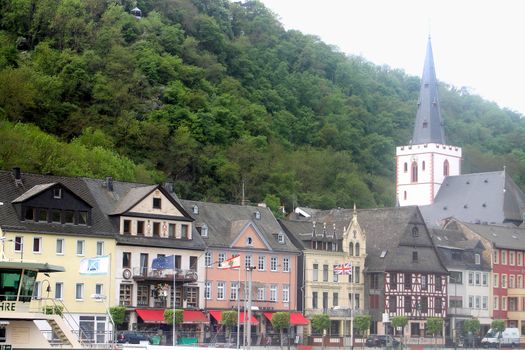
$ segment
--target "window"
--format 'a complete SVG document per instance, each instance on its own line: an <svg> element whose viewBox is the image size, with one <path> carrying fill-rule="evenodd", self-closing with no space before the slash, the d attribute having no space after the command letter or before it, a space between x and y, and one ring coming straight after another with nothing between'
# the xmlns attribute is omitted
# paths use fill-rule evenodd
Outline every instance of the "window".
<svg viewBox="0 0 525 350"><path fill-rule="evenodd" d="M470 271L468 274L468 284L470 285L474 285L474 272Z"/></svg>
<svg viewBox="0 0 525 350"><path fill-rule="evenodd" d="M123 223L123 233L126 234L130 234L131 232L131 220L124 220Z"/></svg>
<svg viewBox="0 0 525 350"><path fill-rule="evenodd" d="M286 243L285 242L284 234L283 233L279 233L278 236L278 242L282 244Z"/></svg>
<svg viewBox="0 0 525 350"><path fill-rule="evenodd" d="M24 216L25 220L32 221L35 219L35 208L30 207L26 207L25 210L25 214Z"/></svg>
<svg viewBox="0 0 525 350"><path fill-rule="evenodd" d="M418 262L418 253L417 251L413 251L412 254L412 262Z"/></svg>
<svg viewBox="0 0 525 350"><path fill-rule="evenodd" d="M253 244L253 240L252 237L247 237L246 243L249 247L250 246Z"/></svg>
<svg viewBox="0 0 525 350"><path fill-rule="evenodd" d="M507 288L507 276L506 274L502 274L501 277L501 287L503 288Z"/></svg>
<svg viewBox="0 0 525 350"><path fill-rule="evenodd" d="M507 297L502 296L501 301L501 309L504 311L508 310L507 309Z"/></svg>
<svg viewBox="0 0 525 350"><path fill-rule="evenodd" d="M217 285L217 299L222 300L224 299L225 295L225 282L218 282Z"/></svg>
<svg viewBox="0 0 525 350"><path fill-rule="evenodd" d="M176 225L172 223L171 222L168 226L168 236L169 238L173 238L175 237L176 229Z"/></svg>
<svg viewBox="0 0 525 350"><path fill-rule="evenodd" d="M476 253L475 256L475 263L476 265L480 265L481 261L480 263L480 254Z"/></svg>
<svg viewBox="0 0 525 350"><path fill-rule="evenodd" d="M88 221L88 212L86 211L79 211L78 214L78 225L87 225Z"/></svg>
<svg viewBox="0 0 525 350"><path fill-rule="evenodd" d="M209 251L208 250L205 254L205 266L207 267L211 267L212 265L212 253Z"/></svg>
<svg viewBox="0 0 525 350"><path fill-rule="evenodd" d="M257 290L257 300L262 301L266 300L265 299L265 288L263 287L258 287Z"/></svg>
<svg viewBox="0 0 525 350"><path fill-rule="evenodd" d="M360 307L360 294L356 293L354 297L355 309L359 309Z"/></svg>
<svg viewBox="0 0 525 350"><path fill-rule="evenodd" d="M312 276L312 280L314 281L318 281L318 264L313 264Z"/></svg>
<svg viewBox="0 0 525 350"><path fill-rule="evenodd" d="M441 297L437 297L436 299L435 297L435 312L437 313L441 313L442 311L442 301Z"/></svg>
<svg viewBox="0 0 525 350"><path fill-rule="evenodd" d="M406 161L404 164L404 172L406 173L408 170L408 165Z"/></svg>
<svg viewBox="0 0 525 350"><path fill-rule="evenodd" d="M132 299L133 285L131 284L121 284L120 287L119 301L119 305L124 306L131 306L132 304Z"/></svg>
<svg viewBox="0 0 525 350"><path fill-rule="evenodd" d="M322 307L324 312L326 312L328 308L328 292L323 292L322 303Z"/></svg>
<svg viewBox="0 0 525 350"><path fill-rule="evenodd" d="M442 279L440 275L435 275L435 285L436 291L441 291L442 287Z"/></svg>
<svg viewBox="0 0 525 350"><path fill-rule="evenodd" d="M499 310L499 298L498 296L494 296L493 305L493 309L495 310Z"/></svg>
<svg viewBox="0 0 525 350"><path fill-rule="evenodd" d="M324 264L326 265L323 265L323 282L328 282L328 265Z"/></svg>
<svg viewBox="0 0 525 350"><path fill-rule="evenodd" d="M161 198L153 198L153 200L152 204L154 209L161 209Z"/></svg>
<svg viewBox="0 0 525 350"><path fill-rule="evenodd" d="M494 280L493 281L493 286L494 288L498 288L499 286L499 275L498 273L494 273L493 276Z"/></svg>
<svg viewBox="0 0 525 350"><path fill-rule="evenodd" d="M359 256L360 254L360 247L359 243L355 243L355 256Z"/></svg>
<svg viewBox="0 0 525 350"><path fill-rule="evenodd" d="M277 301L277 285L273 284L270 287L270 301L275 302Z"/></svg>
<svg viewBox="0 0 525 350"><path fill-rule="evenodd" d="M59 237L56 241L56 254L59 255L63 255L64 253L64 239L60 238Z"/></svg>
<svg viewBox="0 0 525 350"><path fill-rule="evenodd" d="M182 259L181 255L175 255L174 258L174 264L175 268L180 270L181 268L182 270Z"/></svg>
<svg viewBox="0 0 525 350"><path fill-rule="evenodd" d="M392 295L390 296L389 297L389 312L394 313L398 312L397 311L397 296Z"/></svg>
<svg viewBox="0 0 525 350"><path fill-rule="evenodd" d="M284 303L288 303L289 301L289 285L283 285L282 293L282 300Z"/></svg>
<svg viewBox="0 0 525 350"><path fill-rule="evenodd" d="M409 273L405 273L404 276L404 288L407 289L411 289L412 287L411 274Z"/></svg>
<svg viewBox="0 0 525 350"><path fill-rule="evenodd" d="M493 255L493 259L495 264L498 264L499 262L499 252L498 250L494 250Z"/></svg>
<svg viewBox="0 0 525 350"><path fill-rule="evenodd" d="M76 245L76 255L83 256L85 252L85 241L83 240L77 240Z"/></svg>
<svg viewBox="0 0 525 350"><path fill-rule="evenodd" d="M196 272L198 267L198 257L196 256L190 256L189 259L189 269Z"/></svg>
<svg viewBox="0 0 525 350"><path fill-rule="evenodd" d="M510 251L509 254L509 264L511 265L515 265L515 253L514 251Z"/></svg>
<svg viewBox="0 0 525 350"><path fill-rule="evenodd" d="M335 269L336 264L335 266L334 264L333 275L333 282L338 282L338 275Z"/></svg>
<svg viewBox="0 0 525 350"><path fill-rule="evenodd" d="M333 297L332 301L333 307L339 306L338 305L338 294L339 293L335 292L333 293Z"/></svg>
<svg viewBox="0 0 525 350"><path fill-rule="evenodd" d="M480 309L481 307L481 297L479 296L475 296L475 307L476 309Z"/></svg>
<svg viewBox="0 0 525 350"><path fill-rule="evenodd" d="M450 283L458 284L462 284L462 272L458 271L450 271L449 282Z"/></svg>
<svg viewBox="0 0 525 350"><path fill-rule="evenodd" d="M482 299L482 309L488 309L488 296L483 296Z"/></svg>
<svg viewBox="0 0 525 350"><path fill-rule="evenodd" d="M507 251L503 250L502 252L501 250L501 264L506 265L507 263Z"/></svg>
<svg viewBox="0 0 525 350"><path fill-rule="evenodd" d="M252 256L250 255L246 255L245 258L245 268L247 269L251 269L253 265L252 262Z"/></svg>
<svg viewBox="0 0 525 350"><path fill-rule="evenodd" d="M205 286L204 295L205 299L210 300L211 298L211 281L207 281L205 282Z"/></svg>
<svg viewBox="0 0 525 350"><path fill-rule="evenodd" d="M412 236L415 238L419 236L419 232L418 227L413 227L412 230Z"/></svg>
<svg viewBox="0 0 525 350"><path fill-rule="evenodd" d="M481 285L481 276L479 275L482 275L478 272L476 272L475 275L475 283L477 286Z"/></svg>
<svg viewBox="0 0 525 350"><path fill-rule="evenodd" d="M52 209L52 222L55 223L61 223L61 211L58 209Z"/></svg>
<svg viewBox="0 0 525 350"><path fill-rule="evenodd" d="M62 198L62 189L57 187L56 187L54 188L53 189L53 198L58 199Z"/></svg>
<svg viewBox="0 0 525 350"><path fill-rule="evenodd" d="M407 191L404 191L404 200L408 199L407 198Z"/></svg>
<svg viewBox="0 0 525 350"><path fill-rule="evenodd" d="M509 288L515 288L515 276L513 275L509 275Z"/></svg>
<svg viewBox="0 0 525 350"><path fill-rule="evenodd" d="M139 220L138 222L137 220L136 234L139 235L144 235L144 226L145 222L141 220Z"/></svg>
<svg viewBox="0 0 525 350"><path fill-rule="evenodd" d="M288 257L283 257L283 272L290 272L290 258Z"/></svg>
<svg viewBox="0 0 525 350"><path fill-rule="evenodd" d="M517 264L518 266L522 266L523 264L523 254L520 252L518 252L517 255Z"/></svg>
<svg viewBox="0 0 525 350"><path fill-rule="evenodd" d="M318 307L318 292L312 292L312 307L313 309L317 309Z"/></svg>
<svg viewBox="0 0 525 350"><path fill-rule="evenodd" d="M450 296L449 299L449 304L451 308L462 308L463 306L462 300L462 296Z"/></svg>
<svg viewBox="0 0 525 350"><path fill-rule="evenodd" d="M468 298L469 298L469 308L472 308L470 309L474 308L474 297L470 295Z"/></svg>
<svg viewBox="0 0 525 350"><path fill-rule="evenodd" d="M202 224L204 225L201 228L201 236L204 237L208 237L208 226L206 224Z"/></svg>
<svg viewBox="0 0 525 350"><path fill-rule="evenodd" d="M354 283L360 283L360 268L359 266L355 266L354 268L353 266L353 272Z"/></svg>
<svg viewBox="0 0 525 350"><path fill-rule="evenodd" d="M418 180L418 169L417 162L413 161L411 167L411 182L417 182Z"/></svg>
<svg viewBox="0 0 525 350"><path fill-rule="evenodd" d="M397 274L391 272L390 275L390 289L393 290L397 290Z"/></svg>
<svg viewBox="0 0 525 350"><path fill-rule="evenodd" d="M47 222L48 220L48 210L44 208L40 208L39 211L39 213L38 220L43 222Z"/></svg>
<svg viewBox="0 0 525 350"><path fill-rule="evenodd" d="M443 176L449 176L449 164L448 160L445 160L443 166Z"/></svg>
<svg viewBox="0 0 525 350"><path fill-rule="evenodd" d="M419 304L420 310L418 310L422 313L428 313L428 297L424 296L421 296L420 302L420 306Z"/></svg>
<svg viewBox="0 0 525 350"><path fill-rule="evenodd" d="M265 257L264 255L260 255L258 258L258 270L261 271L265 271L266 268L265 263Z"/></svg>
<svg viewBox="0 0 525 350"><path fill-rule="evenodd" d="M99 295L103 295L104 294L103 289L103 284L97 283L95 286L95 294Z"/></svg>
<svg viewBox="0 0 525 350"><path fill-rule="evenodd" d="M425 171L425 165L426 167L425 161L422 161L422 171Z"/></svg>
<svg viewBox="0 0 525 350"><path fill-rule="evenodd" d="M192 239L191 238L189 230L189 226L186 224L182 224L181 227L181 234L182 238L188 239Z"/></svg>
<svg viewBox="0 0 525 350"><path fill-rule="evenodd" d="M412 312L412 303L411 296L404 296L404 310L407 314L408 313Z"/></svg>
<svg viewBox="0 0 525 350"><path fill-rule="evenodd" d="M63 298L63 282L56 282L55 285L55 299L62 300Z"/></svg>
<svg viewBox="0 0 525 350"><path fill-rule="evenodd" d="M153 229L152 236L155 237L160 237L160 222L153 222Z"/></svg>
<svg viewBox="0 0 525 350"><path fill-rule="evenodd" d="M222 252L218 254L218 261L217 261L219 265L220 266L224 261L226 257L225 253L222 253Z"/></svg>
<svg viewBox="0 0 525 350"><path fill-rule="evenodd" d="M350 241L349 248L349 255L352 256L354 255L354 244L351 242Z"/></svg>
<svg viewBox="0 0 525 350"><path fill-rule="evenodd" d="M42 238L40 237L33 237L33 253L41 253L42 245Z"/></svg>
<svg viewBox="0 0 525 350"><path fill-rule="evenodd" d="M523 288L523 282L522 275L517 275L517 288L521 288L519 289ZM525 307L525 304L524 305Z"/></svg>
<svg viewBox="0 0 525 350"><path fill-rule="evenodd" d="M131 252L123 252L122 261L122 267L125 268L130 268L131 266Z"/></svg>
<svg viewBox="0 0 525 350"><path fill-rule="evenodd" d="M230 300L237 300L238 298L238 290L239 286L238 282L231 282L230 295Z"/></svg>
<svg viewBox="0 0 525 350"><path fill-rule="evenodd" d="M421 289L423 290L427 290L428 286L428 276L426 274L422 274L421 277Z"/></svg>
<svg viewBox="0 0 525 350"><path fill-rule="evenodd" d="M277 271L278 259L277 257L271 257L270 260L270 270L273 271Z"/></svg>
<svg viewBox="0 0 525 350"><path fill-rule="evenodd" d="M74 224L74 211L70 210L65 210L64 213L64 220L66 224Z"/></svg>
<svg viewBox="0 0 525 350"><path fill-rule="evenodd" d="M96 254L97 256L101 256L104 255L104 242L102 241L97 241L96 244Z"/></svg>
<svg viewBox="0 0 525 350"><path fill-rule="evenodd" d="M14 251L17 252L22 252L23 250L23 237L19 236L16 236L14 240Z"/></svg>
<svg viewBox="0 0 525 350"><path fill-rule="evenodd" d="M482 276L482 285L484 286L488 286L488 273L483 273Z"/></svg>
<svg viewBox="0 0 525 350"><path fill-rule="evenodd" d="M75 299L78 300L83 300L84 296L84 284L82 283L78 283L76 284L75 293Z"/></svg>

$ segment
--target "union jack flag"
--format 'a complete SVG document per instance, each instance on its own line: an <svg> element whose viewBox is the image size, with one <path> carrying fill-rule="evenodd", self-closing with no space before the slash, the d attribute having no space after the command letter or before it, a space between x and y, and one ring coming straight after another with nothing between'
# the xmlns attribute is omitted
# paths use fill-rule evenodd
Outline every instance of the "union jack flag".
<svg viewBox="0 0 525 350"><path fill-rule="evenodd" d="M338 275L351 275L352 273L352 264L350 263L344 263L340 264L334 265L334 273Z"/></svg>

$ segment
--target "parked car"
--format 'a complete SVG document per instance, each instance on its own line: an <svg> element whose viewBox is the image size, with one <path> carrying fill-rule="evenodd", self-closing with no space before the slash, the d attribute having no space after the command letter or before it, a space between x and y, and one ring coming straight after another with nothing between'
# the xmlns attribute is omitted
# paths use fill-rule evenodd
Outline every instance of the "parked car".
<svg viewBox="0 0 525 350"><path fill-rule="evenodd" d="M136 331L126 331L119 334L118 333L117 339L117 343L125 343L136 344L140 344L141 341L150 341L150 337L143 333Z"/></svg>
<svg viewBox="0 0 525 350"><path fill-rule="evenodd" d="M501 345L507 347L509 346L513 348L520 346L520 333L518 328L506 328L502 333L493 331L494 330L490 329L482 340L481 343L483 347L497 347Z"/></svg>
<svg viewBox="0 0 525 350"><path fill-rule="evenodd" d="M387 346L398 347L400 343L401 342L390 335L369 335L366 340L366 346L369 347L385 347Z"/></svg>

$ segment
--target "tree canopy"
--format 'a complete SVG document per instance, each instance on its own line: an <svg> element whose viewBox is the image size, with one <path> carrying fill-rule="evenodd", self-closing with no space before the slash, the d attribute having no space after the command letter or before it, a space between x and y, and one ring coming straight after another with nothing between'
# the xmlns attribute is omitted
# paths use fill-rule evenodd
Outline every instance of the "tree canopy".
<svg viewBox="0 0 525 350"><path fill-rule="evenodd" d="M152 183L170 179L181 198L240 203L244 189L245 197L254 203L270 199L273 208L283 205L289 209L299 205L321 208L344 207L377 207L394 205L395 146L409 143L417 106L419 79L387 66L377 66L357 56L349 56L321 41L318 37L284 29L274 14L258 1L232 2L225 0L145 0L120 2L67 0L1 0L0 5L0 129L2 135L0 167L6 169L16 165L25 171L99 177L112 176L117 179ZM520 114L499 107L463 89L440 84L440 98L449 143L465 147L465 172L500 170L504 165L522 188L525 183L525 121ZM129 12L137 4L144 16L139 20Z"/></svg>

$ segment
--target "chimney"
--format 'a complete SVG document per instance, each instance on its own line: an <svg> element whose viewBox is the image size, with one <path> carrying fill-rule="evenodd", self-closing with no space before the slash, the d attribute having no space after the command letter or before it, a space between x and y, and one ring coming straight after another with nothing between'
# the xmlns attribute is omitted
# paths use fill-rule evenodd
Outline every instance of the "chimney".
<svg viewBox="0 0 525 350"><path fill-rule="evenodd" d="M20 167L13 167L13 173L15 180L21 180L21 172Z"/></svg>
<svg viewBox="0 0 525 350"><path fill-rule="evenodd" d="M111 176L107 176L109 177L106 177L106 186L108 190L109 191L113 191L114 187L113 186L113 178Z"/></svg>

